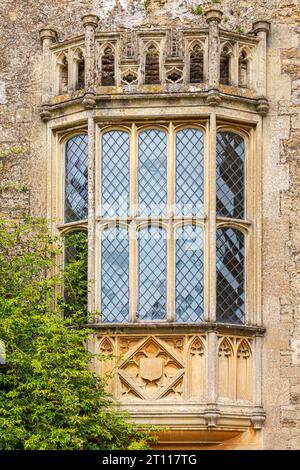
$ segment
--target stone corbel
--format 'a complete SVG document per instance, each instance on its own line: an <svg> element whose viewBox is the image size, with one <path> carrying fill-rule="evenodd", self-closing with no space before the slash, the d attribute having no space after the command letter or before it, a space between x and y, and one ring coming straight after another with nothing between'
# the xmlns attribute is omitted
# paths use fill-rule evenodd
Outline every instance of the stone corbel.
<svg viewBox="0 0 300 470"><path fill-rule="evenodd" d="M268 100L264 97L259 97L257 100L256 109L258 114L263 115L261 116L266 116L269 110L269 104Z"/></svg>
<svg viewBox="0 0 300 470"><path fill-rule="evenodd" d="M208 91L206 99L207 104L211 106L218 106L221 102L221 97L218 89L212 89Z"/></svg>
<svg viewBox="0 0 300 470"><path fill-rule="evenodd" d="M39 112L41 119L45 122L49 121L51 119L51 115L50 106L47 104L43 104L41 107Z"/></svg>
<svg viewBox="0 0 300 470"><path fill-rule="evenodd" d="M95 30L97 26L99 21L99 17L94 14L87 14L82 17L82 23L85 29L85 88L89 91L93 91L95 84Z"/></svg>
<svg viewBox="0 0 300 470"><path fill-rule="evenodd" d="M258 430L262 429L263 426L266 418L266 414L265 413L261 407L257 408L256 408L251 417L251 421L253 425L254 430Z"/></svg>
<svg viewBox="0 0 300 470"><path fill-rule="evenodd" d="M84 96L82 100L82 106L87 109L93 109L96 105L95 93L91 92L93 91L88 91Z"/></svg>
<svg viewBox="0 0 300 470"><path fill-rule="evenodd" d="M206 422L206 424L209 429L217 427L218 421L221 415L219 409L217 409L215 404L211 404L203 413L204 418Z"/></svg>

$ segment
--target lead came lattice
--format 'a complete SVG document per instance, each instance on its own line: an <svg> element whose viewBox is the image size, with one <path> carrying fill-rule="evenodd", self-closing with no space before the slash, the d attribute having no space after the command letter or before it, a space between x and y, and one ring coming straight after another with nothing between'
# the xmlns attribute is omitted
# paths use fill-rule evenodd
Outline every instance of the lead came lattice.
<svg viewBox="0 0 300 470"><path fill-rule="evenodd" d="M185 226L177 230L176 251L176 317L177 321L188 322L195 322L203 320L203 231L200 227L192 226Z"/></svg>
<svg viewBox="0 0 300 470"><path fill-rule="evenodd" d="M222 132L217 134L217 176L216 185L217 199L216 203L217 207L217 215L230 218L244 219L244 171L245 149L244 139L239 135L232 132Z"/></svg>
<svg viewBox="0 0 300 470"><path fill-rule="evenodd" d="M129 248L128 233L126 229L117 227L104 230L102 234L102 289L101 310L103 322L124 322L128 321L129 297L128 293L129 277Z"/></svg>
<svg viewBox="0 0 300 470"><path fill-rule="evenodd" d="M148 227L150 228L140 230L139 235L139 320L161 320L165 319L166 313L166 249L165 230L155 227Z"/></svg>
<svg viewBox="0 0 300 470"><path fill-rule="evenodd" d="M128 132L118 131L111 131L103 134L102 141L102 212L104 216L127 216L129 207L129 162L130 138Z"/></svg>
<svg viewBox="0 0 300 470"><path fill-rule="evenodd" d="M88 196L88 143L86 135L77 135L67 141L66 145L65 180L65 222L71 222L85 219L87 218Z"/></svg>
<svg viewBox="0 0 300 470"><path fill-rule="evenodd" d="M244 289L244 234L238 230L230 228L217 229L217 237L216 244L217 250L216 254L217 262L217 320L226 323L234 323L238 324L243 323L244 319L245 296Z"/></svg>

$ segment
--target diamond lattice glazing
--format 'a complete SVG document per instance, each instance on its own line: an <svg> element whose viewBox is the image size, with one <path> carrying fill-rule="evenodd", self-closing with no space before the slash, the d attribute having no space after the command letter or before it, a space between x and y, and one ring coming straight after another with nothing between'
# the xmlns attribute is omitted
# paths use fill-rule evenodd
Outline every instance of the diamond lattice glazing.
<svg viewBox="0 0 300 470"><path fill-rule="evenodd" d="M176 317L177 321L188 322L195 322L203 320L203 302L204 296L203 287L203 231L200 227L194 226L185 226L177 230L176 235Z"/></svg>
<svg viewBox="0 0 300 470"><path fill-rule="evenodd" d="M65 166L65 222L71 222L86 219L87 217L88 205L88 140L86 135L78 135L68 140L66 144L66 149L65 156L66 161Z"/></svg>
<svg viewBox="0 0 300 470"><path fill-rule="evenodd" d="M245 145L244 140L240 135L230 132L222 132L217 134L217 179L216 183L217 197L216 203L217 207L217 215L227 217L241 219L244 217L244 173Z"/></svg>
<svg viewBox="0 0 300 470"><path fill-rule="evenodd" d="M167 140L165 132L158 130L151 129L140 133L138 141L139 145L139 211L140 215L149 216L158 216L165 213L167 192Z"/></svg>
<svg viewBox="0 0 300 470"><path fill-rule="evenodd" d="M139 233L139 320L161 320L165 319L166 313L166 249L165 230L155 227L150 227L146 229L142 229Z"/></svg>
<svg viewBox="0 0 300 470"><path fill-rule="evenodd" d="M176 200L177 214L184 215L194 215L203 216L203 211L204 187L203 168L204 149L203 138L203 134L199 129L189 128L177 132L176 137Z"/></svg>
<svg viewBox="0 0 300 470"><path fill-rule="evenodd" d="M102 139L102 215L111 217L118 216L127 216L129 207L129 164L130 138L128 133L123 131L111 131L103 134Z"/></svg>
<svg viewBox="0 0 300 470"><path fill-rule="evenodd" d="M102 254L101 289L102 295L101 304L102 322L124 322L128 321L129 297L128 289L129 283L129 243L127 230L119 227L104 230L102 234Z"/></svg>
<svg viewBox="0 0 300 470"><path fill-rule="evenodd" d="M244 260L245 256L244 249L244 234L238 230L230 228L217 229L217 238L216 242L217 252L217 293L217 320L221 322L238 324L243 323L244 319L245 300L244 283Z"/></svg>

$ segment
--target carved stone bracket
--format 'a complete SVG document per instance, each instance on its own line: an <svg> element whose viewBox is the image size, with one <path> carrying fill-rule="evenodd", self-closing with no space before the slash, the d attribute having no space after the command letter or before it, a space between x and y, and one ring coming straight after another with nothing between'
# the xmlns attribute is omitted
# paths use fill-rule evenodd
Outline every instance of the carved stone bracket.
<svg viewBox="0 0 300 470"><path fill-rule="evenodd" d="M263 116L266 116L269 110L269 104L268 100L264 97L259 97L257 101L256 107L257 113Z"/></svg>
<svg viewBox="0 0 300 470"><path fill-rule="evenodd" d="M41 106L39 114L40 114L41 119L45 122L49 121L51 118L51 109L49 105L45 104Z"/></svg>
<svg viewBox="0 0 300 470"><path fill-rule="evenodd" d="M220 411L219 410L216 406L215 404L211 404L203 413L206 424L208 428L213 428L217 427L218 420L221 415Z"/></svg>
<svg viewBox="0 0 300 470"><path fill-rule="evenodd" d="M82 100L82 106L87 109L93 109L96 105L95 93L89 92L87 94L86 92Z"/></svg>
<svg viewBox="0 0 300 470"><path fill-rule="evenodd" d="M258 430L262 429L263 426L266 418L266 415L262 408L257 408L253 414L251 418L251 421L253 425L254 430Z"/></svg>
<svg viewBox="0 0 300 470"><path fill-rule="evenodd" d="M218 106L221 102L221 97L219 91L216 89L212 89L208 91L208 93L206 99L207 104L211 106Z"/></svg>

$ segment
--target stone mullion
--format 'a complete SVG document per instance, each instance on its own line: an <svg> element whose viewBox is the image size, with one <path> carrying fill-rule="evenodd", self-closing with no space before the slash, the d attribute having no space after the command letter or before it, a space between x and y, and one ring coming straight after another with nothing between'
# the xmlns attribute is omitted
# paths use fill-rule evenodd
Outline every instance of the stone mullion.
<svg viewBox="0 0 300 470"><path fill-rule="evenodd" d="M135 218L138 213L138 138L138 131L136 126L134 123L131 128L130 155L130 217L132 220L129 231L129 322L137 322L138 300L138 244Z"/></svg>
<svg viewBox="0 0 300 470"><path fill-rule="evenodd" d="M176 268L176 243L174 225L172 218L175 214L176 194L176 169L175 154L176 150L174 125L171 122L169 126L168 145L168 167L167 171L168 183L167 205L168 205L167 211L169 219L167 237L167 316L167 321L175 321L176 313L175 315L176 305L175 299L176 297L176 288L175 284Z"/></svg>
<svg viewBox="0 0 300 470"><path fill-rule="evenodd" d="M96 211L95 196L96 192L95 175L95 124L92 110L88 114L88 282L90 283L88 291L88 312L95 313L96 297L96 288L95 284L96 278L96 263L98 259L95 246L96 242Z"/></svg>
<svg viewBox="0 0 300 470"><path fill-rule="evenodd" d="M205 316L204 320L214 322L216 319L216 113L212 112L210 116L209 135L209 154L208 177L209 184L208 189L208 221L207 225L208 233L208 243L207 247L208 255L208 271L207 275L208 287L207 289L208 293L208 304L206 307Z"/></svg>

